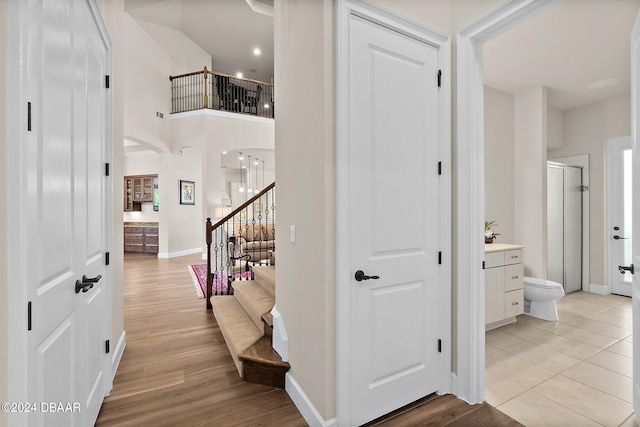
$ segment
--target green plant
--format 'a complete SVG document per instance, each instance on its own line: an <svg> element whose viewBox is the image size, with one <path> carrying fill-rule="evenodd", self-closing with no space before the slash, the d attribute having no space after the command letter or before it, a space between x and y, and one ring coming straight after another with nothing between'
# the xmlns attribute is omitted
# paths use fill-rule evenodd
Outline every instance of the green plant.
<svg viewBox="0 0 640 427"><path fill-rule="evenodd" d="M495 221L485 221L485 238L494 239L500 234L492 231L491 228L498 225Z"/></svg>

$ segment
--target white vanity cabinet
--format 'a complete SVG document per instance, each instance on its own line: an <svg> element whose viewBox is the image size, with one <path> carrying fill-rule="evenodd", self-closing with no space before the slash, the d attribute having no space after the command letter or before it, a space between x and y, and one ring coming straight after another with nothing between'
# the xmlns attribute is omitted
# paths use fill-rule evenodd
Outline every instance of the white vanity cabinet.
<svg viewBox="0 0 640 427"><path fill-rule="evenodd" d="M485 330L493 329L516 321L516 316L523 313L524 304L523 291L523 245L493 244L485 244Z"/></svg>

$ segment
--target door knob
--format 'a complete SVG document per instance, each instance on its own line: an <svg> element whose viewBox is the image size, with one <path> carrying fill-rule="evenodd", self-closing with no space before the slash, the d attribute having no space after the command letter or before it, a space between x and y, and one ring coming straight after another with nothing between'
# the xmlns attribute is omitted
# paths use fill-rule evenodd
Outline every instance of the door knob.
<svg viewBox="0 0 640 427"><path fill-rule="evenodd" d="M77 280L75 286L75 292L76 294L80 292L81 290L84 294L85 293L91 289L95 283L91 282L82 282L79 280Z"/></svg>
<svg viewBox="0 0 640 427"><path fill-rule="evenodd" d="M618 240L623 239L627 239L629 238L623 237L621 237L617 235L615 235L614 234L613 239Z"/></svg>
<svg viewBox="0 0 640 427"><path fill-rule="evenodd" d="M625 266L618 266L619 271L621 274L625 274L625 271L629 271L632 274L634 274L634 268L633 264L629 264L631 265L627 267Z"/></svg>
<svg viewBox="0 0 640 427"><path fill-rule="evenodd" d="M359 281L373 279L379 279L379 276L369 276L365 274L362 270L358 270L357 272L356 270L355 277L356 281Z"/></svg>
<svg viewBox="0 0 640 427"><path fill-rule="evenodd" d="M89 278L85 275L83 275L82 280L82 282L88 282L95 283L99 282L102 276L100 275L97 276L93 278Z"/></svg>

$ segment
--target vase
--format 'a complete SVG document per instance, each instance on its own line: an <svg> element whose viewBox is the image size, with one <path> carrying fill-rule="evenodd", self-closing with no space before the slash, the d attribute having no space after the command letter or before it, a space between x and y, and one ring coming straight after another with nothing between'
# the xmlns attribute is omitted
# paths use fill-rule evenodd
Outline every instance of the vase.
<svg viewBox="0 0 640 427"><path fill-rule="evenodd" d="M494 239L493 237L485 237L485 244L489 244L493 243Z"/></svg>

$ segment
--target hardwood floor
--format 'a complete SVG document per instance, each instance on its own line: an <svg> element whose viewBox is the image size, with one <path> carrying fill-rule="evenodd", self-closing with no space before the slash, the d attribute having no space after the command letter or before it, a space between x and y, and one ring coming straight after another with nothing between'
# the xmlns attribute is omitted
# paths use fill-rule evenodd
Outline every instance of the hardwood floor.
<svg viewBox="0 0 640 427"><path fill-rule="evenodd" d="M147 255L125 254L125 298L124 319L127 336L127 345L115 378L113 390L104 402L96 426L270 426L306 426L306 423L284 390L245 382L240 378L212 314L205 309L204 300L197 298L187 266L204 262L199 254L166 260Z"/></svg>
<svg viewBox="0 0 640 427"><path fill-rule="evenodd" d="M170 259L158 259L151 255L126 254L124 269L125 284L124 319L127 336L127 345L115 378L112 393L105 399L96 426L264 426L295 427L308 425L284 390L246 382L240 378L212 313L204 308L204 300L197 298L187 266L204 262L199 255ZM451 395L443 396L429 396L367 425L374 426L496 426L513 427L521 425L487 404L471 406Z"/></svg>

